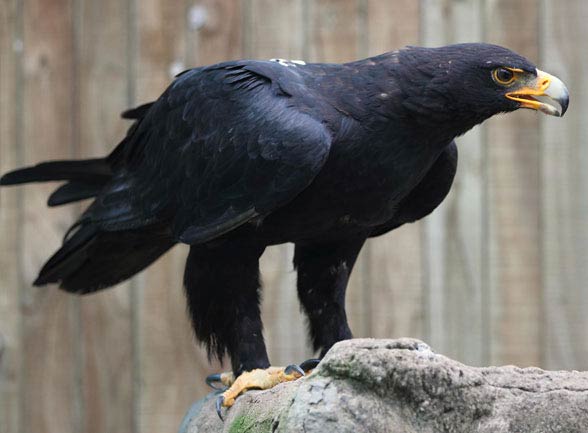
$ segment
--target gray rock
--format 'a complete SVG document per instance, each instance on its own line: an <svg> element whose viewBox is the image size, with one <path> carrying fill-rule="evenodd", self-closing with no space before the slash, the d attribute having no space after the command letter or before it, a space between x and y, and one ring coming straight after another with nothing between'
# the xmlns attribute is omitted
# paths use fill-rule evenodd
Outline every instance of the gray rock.
<svg viewBox="0 0 588 433"><path fill-rule="evenodd" d="M417 340L407 339L390 340L356 339L337 343L312 374L297 381L279 385L268 391L250 391L238 398L234 406L225 412L224 423L217 416L214 408L215 392L193 406L182 426L181 433L198 433L221 432L239 433L302 432L306 433L353 432L427 433L432 432L531 433L588 433L588 372L546 371L536 368L518 368L513 366L480 368L470 367L433 352L427 345Z"/></svg>

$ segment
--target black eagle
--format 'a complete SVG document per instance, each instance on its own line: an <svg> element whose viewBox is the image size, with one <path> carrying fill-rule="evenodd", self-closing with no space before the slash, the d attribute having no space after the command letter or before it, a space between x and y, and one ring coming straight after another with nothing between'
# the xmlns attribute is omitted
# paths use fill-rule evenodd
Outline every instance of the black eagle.
<svg viewBox="0 0 588 433"><path fill-rule="evenodd" d="M268 245L294 242L298 296L308 319L313 348L322 356L337 341L352 338L345 314L345 289L355 261L366 240L427 216L443 201L451 186L458 162L455 138L497 113L529 108L560 117L568 107L568 92L561 80L537 69L530 61L503 47L485 44L464 44L433 48L412 47L345 64L304 63L297 61L233 61L191 69L180 74L158 100L123 113L124 118L135 119L126 136L107 158L46 162L3 175L1 185L60 180L65 182L49 198L49 207L89 198L95 199L66 234L62 247L45 263L34 285L57 283L66 291L85 295L131 278L179 242L191 245L184 276L185 291L195 334L213 356L229 355L236 381L217 402L229 407L241 391L299 377L300 367L271 368L261 331L259 258ZM221 375L210 378L231 385L233 378Z"/></svg>

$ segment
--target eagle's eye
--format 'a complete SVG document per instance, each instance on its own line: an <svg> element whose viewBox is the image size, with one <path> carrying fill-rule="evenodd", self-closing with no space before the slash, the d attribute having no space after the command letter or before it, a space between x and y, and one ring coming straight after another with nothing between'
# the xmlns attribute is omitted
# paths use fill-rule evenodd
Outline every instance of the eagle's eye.
<svg viewBox="0 0 588 433"><path fill-rule="evenodd" d="M497 68L493 70L492 75L495 82L501 85L505 86L511 84L515 79L515 73L511 70L506 68L500 67L502 68Z"/></svg>

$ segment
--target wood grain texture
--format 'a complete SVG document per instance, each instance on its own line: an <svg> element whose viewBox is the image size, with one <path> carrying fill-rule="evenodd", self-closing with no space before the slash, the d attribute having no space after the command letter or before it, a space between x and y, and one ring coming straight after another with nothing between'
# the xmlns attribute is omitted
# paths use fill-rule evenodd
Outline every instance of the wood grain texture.
<svg viewBox="0 0 588 433"><path fill-rule="evenodd" d="M543 143L542 166L542 228L543 232L542 261L544 284L542 319L540 323L545 337L543 344L545 368L588 369L588 341L585 336L588 325L588 266L588 172L588 130L586 126L588 115L588 86L586 82L586 72L588 68L588 54L585 48L579 48L579 41L588 40L588 3L579 0L566 3L565 9L551 1L543 1L541 30L542 38L541 64L543 69L558 76L568 85L571 95L570 109L563 119L544 119L542 123Z"/></svg>
<svg viewBox="0 0 588 433"><path fill-rule="evenodd" d="M55 184L23 186L23 228L21 258L23 324L22 335L22 402L23 408L21 430L29 432L68 433L80 431L81 419L79 376L79 307L77 299L51 286L40 289L30 286L42 264L60 245L63 234L73 219L72 209L58 209L49 211L45 209L47 197ZM74 58L73 53L73 4L67 0L32 0L24 3L23 104L23 137L22 148L25 165L45 160L71 157L73 149Z"/></svg>
<svg viewBox="0 0 588 433"><path fill-rule="evenodd" d="M463 362L474 365L481 365L487 362L487 330L488 324L483 279L484 272L483 253L485 232L484 221L484 201L485 193L483 163L485 133L482 125L456 140L459 154L458 170L450 193L441 206L425 221L426 233L424 238L427 269L426 292L427 339L435 349ZM422 45L437 46L455 43L478 41L482 40L482 2L478 0L455 2L444 0L426 0L422 6Z"/></svg>
<svg viewBox="0 0 588 433"><path fill-rule="evenodd" d="M21 283L19 268L22 207L22 191L14 188L0 190L0 413L0 433L16 433L20 432L21 411L21 391L19 380L22 351L22 342L20 338L21 313L19 306ZM4 172L19 166L20 158L18 124L21 119L20 101L21 81L18 76L20 71L22 47L21 33L22 11L15 0L0 2L0 172Z"/></svg>
<svg viewBox="0 0 588 433"><path fill-rule="evenodd" d="M76 90L76 157L84 158L104 156L109 153L124 135L127 124L116 115L127 107L128 81L128 58L131 54L127 43L128 3L117 0L94 1L80 0L76 4ZM83 423L82 430L90 432L131 432L133 424L133 344L130 284L126 283L118 287L80 298L80 305L82 358L80 367L81 373Z"/></svg>
<svg viewBox="0 0 588 433"><path fill-rule="evenodd" d="M524 366L541 364L541 318L542 314L541 273L541 243L540 210L541 182L539 168L540 156L539 113L522 110L506 116L499 116L487 121L488 135L488 194L489 242L488 285L491 295L490 305L492 318L491 341L491 362L500 364L509 362ZM488 41L506 46L536 62L539 55L538 34L539 2L535 0L522 0L515 2L500 0L486 1L485 19Z"/></svg>
<svg viewBox="0 0 588 433"><path fill-rule="evenodd" d="M312 42L309 48L309 60L323 62L343 62L355 60L360 57L360 15L362 3L358 0L308 0L306 15L309 20L309 37Z"/></svg>
<svg viewBox="0 0 588 433"><path fill-rule="evenodd" d="M190 66L218 63L226 60L242 58L245 54L243 50L245 36L243 25L248 8L246 0L189 0L187 14L188 35L187 46L187 61Z"/></svg>
<svg viewBox="0 0 588 433"><path fill-rule="evenodd" d="M249 0L248 9L244 15L246 19L244 55L248 57L263 59L277 58L306 60L308 47L304 44L308 37L305 9L305 2L301 0Z"/></svg>
<svg viewBox="0 0 588 433"><path fill-rule="evenodd" d="M421 241L422 231L422 223L417 223L404 226L394 232L368 241L364 254L364 284L359 295L366 299L369 319L369 328L365 331L368 336L390 338L398 336L409 336L417 338L424 338L423 282L423 269ZM406 45L418 45L420 27L419 4L411 0L369 0L366 4L365 32L364 36L366 51L362 56L374 55L400 48Z"/></svg>

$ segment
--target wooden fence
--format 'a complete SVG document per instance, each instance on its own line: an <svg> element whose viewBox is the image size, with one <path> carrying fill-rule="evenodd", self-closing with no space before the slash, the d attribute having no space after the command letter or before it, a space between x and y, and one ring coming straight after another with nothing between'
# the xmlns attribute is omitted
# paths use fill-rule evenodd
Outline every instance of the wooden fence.
<svg viewBox="0 0 588 433"><path fill-rule="evenodd" d="M188 67L239 58L286 58L340 62L388 51L407 44L438 45L460 41L488 41L512 47L569 84L572 106L563 120L527 111L493 119L459 139L460 163L452 193L430 219L369 242L358 263L346 302L355 336L391 337L410 336L424 339L438 351L473 365L511 363L557 369L588 369L588 47L588 2L584 0L61 0L0 0L0 171L48 159L104 155L119 141L128 124L117 116L125 108L157 97L176 72ZM59 246L62 235L80 208L47 209L44 202L54 185L36 185L0 191L0 433L174 432L190 403L205 394L204 376L221 368L208 365L204 351L193 344L180 284L186 248L178 247L137 278L113 290L82 298L67 295L54 288L30 287L43 261ZM283 365L310 356L295 294L291 245L272 248L263 256L265 333L273 363Z"/></svg>

